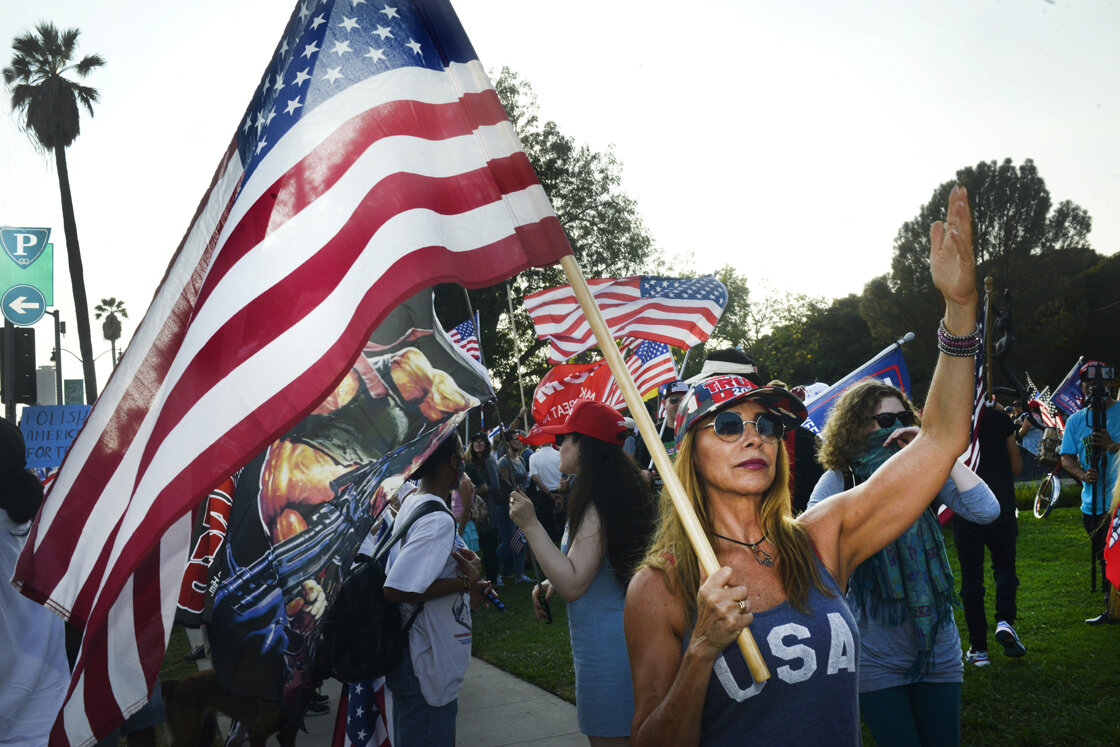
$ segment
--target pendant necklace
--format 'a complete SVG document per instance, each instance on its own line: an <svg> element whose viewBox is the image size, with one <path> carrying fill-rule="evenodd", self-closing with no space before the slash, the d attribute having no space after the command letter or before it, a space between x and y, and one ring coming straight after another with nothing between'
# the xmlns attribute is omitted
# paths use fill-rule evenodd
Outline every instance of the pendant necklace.
<svg viewBox="0 0 1120 747"><path fill-rule="evenodd" d="M765 534L760 540L755 543L744 542L713 532L713 535L719 538L748 548L752 553L756 561L761 565L768 567L773 567L773 561L771 555L759 546L768 539Z"/></svg>

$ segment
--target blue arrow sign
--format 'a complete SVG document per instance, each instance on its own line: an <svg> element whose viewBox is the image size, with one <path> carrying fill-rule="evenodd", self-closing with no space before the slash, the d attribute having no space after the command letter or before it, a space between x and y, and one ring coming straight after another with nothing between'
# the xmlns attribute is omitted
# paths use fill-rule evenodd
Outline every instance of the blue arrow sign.
<svg viewBox="0 0 1120 747"><path fill-rule="evenodd" d="M41 319L45 312L45 300L43 294L33 286L20 284L9 288L0 299L0 306L2 306L3 316L14 324L26 326L33 325Z"/></svg>

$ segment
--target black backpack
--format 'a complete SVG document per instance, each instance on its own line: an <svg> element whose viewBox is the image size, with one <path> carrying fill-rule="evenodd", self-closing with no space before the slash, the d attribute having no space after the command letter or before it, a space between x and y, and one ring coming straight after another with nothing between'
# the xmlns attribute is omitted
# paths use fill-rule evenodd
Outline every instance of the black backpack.
<svg viewBox="0 0 1120 747"><path fill-rule="evenodd" d="M442 510L450 515L449 509L440 501L426 501L413 512L405 522L394 524L392 531L376 544L373 556L358 555L337 596L327 613L323 626L321 648L330 664L331 675L341 681L352 683L384 676L399 663L408 641L409 630L424 605L419 605L406 624L402 626L400 604L385 600L383 589L386 577L382 561L392 546L401 540L415 521L432 512Z"/></svg>

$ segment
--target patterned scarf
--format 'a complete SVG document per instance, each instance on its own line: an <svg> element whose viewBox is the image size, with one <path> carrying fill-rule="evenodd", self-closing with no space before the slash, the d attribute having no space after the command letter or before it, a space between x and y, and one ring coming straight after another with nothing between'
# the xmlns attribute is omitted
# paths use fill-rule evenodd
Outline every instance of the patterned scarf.
<svg viewBox="0 0 1120 747"><path fill-rule="evenodd" d="M887 626L897 626L908 619L912 624L919 653L907 673L913 682L928 674L933 664L933 642L936 631L953 623L952 607L956 604L952 572L948 561L940 527L932 511L926 510L899 538L862 563L852 575L850 583L852 607L864 611L872 619ZM859 483L864 481L898 450L894 446L883 448L883 443L895 428L881 428L868 435L863 452L852 461L851 468Z"/></svg>

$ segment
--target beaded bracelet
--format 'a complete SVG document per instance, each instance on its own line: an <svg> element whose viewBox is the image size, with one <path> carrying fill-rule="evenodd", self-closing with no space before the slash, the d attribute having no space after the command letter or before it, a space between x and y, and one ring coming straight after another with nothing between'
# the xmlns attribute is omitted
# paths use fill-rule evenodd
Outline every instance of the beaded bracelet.
<svg viewBox="0 0 1120 747"><path fill-rule="evenodd" d="M938 349L945 354L956 357L973 357L980 351L981 343L981 326L978 322L976 327L970 335L964 336L956 336L949 333L945 326L943 318L938 326L937 339Z"/></svg>

